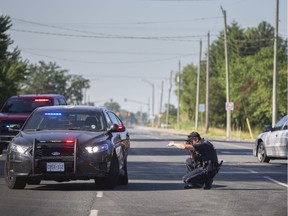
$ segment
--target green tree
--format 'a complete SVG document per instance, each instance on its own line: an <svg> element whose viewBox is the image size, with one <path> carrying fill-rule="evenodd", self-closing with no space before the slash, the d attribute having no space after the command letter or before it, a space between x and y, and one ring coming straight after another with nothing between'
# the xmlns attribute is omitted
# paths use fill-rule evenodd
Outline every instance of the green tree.
<svg viewBox="0 0 288 216"><path fill-rule="evenodd" d="M255 28L242 29L235 21L228 28L227 34L228 38L228 44L230 77L230 102L234 102L234 109L232 112L232 125L245 129L246 125L246 118L249 118L252 127L261 128L263 125L271 122L272 108L273 58L273 38L274 31L273 27L266 22L262 22ZM225 108L226 96L226 75L225 64L224 41L224 35L222 30L219 34L217 39L211 44L210 53L210 126L222 127L226 127L226 112ZM193 120L195 111L195 100L197 72L197 67L192 65L187 65L181 73L182 78L181 97L181 113L187 115L189 120ZM278 58L278 117L282 116L287 113L287 42L279 37ZM205 72L203 71L205 67L201 66L200 103L205 103Z"/></svg>
<svg viewBox="0 0 288 216"><path fill-rule="evenodd" d="M245 53L238 53L231 61L231 97L233 100L235 109L232 113L232 119L235 125L245 128L246 118L249 118L250 122L253 127L262 128L264 124L268 124L271 122L272 108L272 103L273 61L274 50L273 45L274 30L272 26L265 22L261 22L257 28L248 28L244 33L245 37L241 44L245 44L246 49ZM283 114L283 105L287 103L287 97L285 97L285 91L287 93L287 77L287 66L283 65L287 62L287 54L285 58L285 42L279 37L279 43L278 60L279 64L278 83L278 97L281 98L278 102L279 109L278 112L281 117Z"/></svg>
<svg viewBox="0 0 288 216"><path fill-rule="evenodd" d="M191 120L194 118L195 110L196 95L197 79L197 68L195 65L191 64L192 65L187 65L183 70L181 74L181 80L182 78L180 93L181 96L180 99L181 113L187 115L189 120ZM177 93L176 91L176 95L178 95ZM177 79L178 78L174 79L177 80Z"/></svg>
<svg viewBox="0 0 288 216"><path fill-rule="evenodd" d="M249 117L251 124L259 128L263 128L264 124L271 124L272 109L272 105L273 69L273 47L268 47L266 48L262 48L256 55L242 59L245 64L241 64L247 72L246 76L242 78L245 79L239 87L240 97L236 99L237 103L242 102L241 107L246 117ZM278 56L279 63L278 80L278 85L277 89L278 95L278 99L277 103L278 107L278 114L279 118L287 114L287 55L284 51L280 49ZM236 113L239 112L239 109L235 109ZM239 114L235 116L240 116Z"/></svg>
<svg viewBox="0 0 288 216"><path fill-rule="evenodd" d="M177 108L172 104L169 105L169 107L168 106L168 104L165 104L164 107L164 111L162 115L161 116L161 121L162 123L166 123L167 115L167 109L169 108L169 114L168 123L170 124L174 124L176 123L177 113Z"/></svg>
<svg viewBox="0 0 288 216"><path fill-rule="evenodd" d="M26 73L26 68L27 62L22 60L20 56L20 52L16 47L12 52L8 51L8 47L14 43L6 32L10 29L12 25L11 22L10 17L1 15L0 18L0 93L1 91L0 98L0 107L5 102L8 97L18 94L20 88L20 84L25 77Z"/></svg>
<svg viewBox="0 0 288 216"><path fill-rule="evenodd" d="M181 73L181 80L180 97L181 117L185 116L185 117L181 119L187 119L188 121L192 121L195 119L196 107L197 79L198 71L198 67L192 64L186 66ZM203 65L207 62L201 62L200 75L200 83L199 100L199 104L204 104L205 102L206 87L205 82L206 73L205 70L205 65ZM174 78L175 85L178 85L178 78L179 74L176 74L175 79ZM175 93L178 97L178 89L176 89Z"/></svg>
<svg viewBox="0 0 288 216"><path fill-rule="evenodd" d="M86 89L90 87L89 80L85 79L79 75L70 75L66 69L63 69L55 63L51 62L47 64L43 61L39 61L39 64L34 64L36 65L30 64L28 70L28 74L26 78L22 84L22 94L29 94L60 94L64 95L67 99L68 103L73 104L81 104L83 97L83 89Z"/></svg>
<svg viewBox="0 0 288 216"><path fill-rule="evenodd" d="M30 64L28 68L28 73L29 73L22 85L22 93L26 93L24 94L31 93L38 94L49 93L47 94L55 93L62 94L66 96L66 91L67 83L71 78L71 76L69 75L67 70L62 69L54 63L51 62L47 64L43 61L39 61L39 63L37 64Z"/></svg>
<svg viewBox="0 0 288 216"><path fill-rule="evenodd" d="M120 106L117 102L113 102L112 98L110 102L106 102L104 105L105 108L114 112L119 112L120 114L121 109L120 111Z"/></svg>
<svg viewBox="0 0 288 216"><path fill-rule="evenodd" d="M86 79L79 75L70 75L70 79L68 79L68 86L66 95L70 100L71 103L76 104L80 104L83 100L83 91L86 89L90 88L89 82L90 81Z"/></svg>
<svg viewBox="0 0 288 216"><path fill-rule="evenodd" d="M259 127L263 126L264 122L269 123L272 110L271 102L272 100L272 82L273 60L273 37L274 30L272 26L265 22L261 22L256 28L241 29L237 23L233 22L228 28L228 40L230 79L230 102L234 102L234 109L232 112L232 124L245 129L246 119L248 116L253 127ZM221 32L219 38L211 45L211 87L212 91L210 98L211 116L212 124L223 125L224 127L226 117L224 107L226 99L226 81L223 33ZM285 80L285 70L287 75L287 64L285 68L284 62L287 62L287 53L285 58L284 51L287 46L280 37L278 61L279 61L279 76L278 83L280 87L278 93L285 100L279 100L279 114L283 113L283 108L287 97L283 96L287 90L287 78ZM222 118L220 119L215 119L215 116ZM212 90L217 89L217 91Z"/></svg>
<svg viewBox="0 0 288 216"><path fill-rule="evenodd" d="M264 21L263 21L255 28L248 28L245 32L245 42L244 40L245 46L245 50L244 52L245 56L249 55L253 55L255 54L263 48L269 46L273 45L274 32L274 28L268 23Z"/></svg>

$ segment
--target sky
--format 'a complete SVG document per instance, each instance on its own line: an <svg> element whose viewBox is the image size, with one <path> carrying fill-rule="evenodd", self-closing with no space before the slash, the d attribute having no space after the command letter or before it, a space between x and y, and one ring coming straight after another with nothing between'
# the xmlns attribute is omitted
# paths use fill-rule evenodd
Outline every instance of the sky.
<svg viewBox="0 0 288 216"><path fill-rule="evenodd" d="M200 53L200 41L202 41L201 55L203 59L207 50L207 34L210 33L210 44L216 39L220 32L224 30L224 20L221 8L226 11L228 25L235 21L244 29L258 26L260 22L265 21L274 26L276 21L276 0L87 0L83 1L75 0L24 0L0 0L0 14L10 16L13 26L8 32L14 43L10 46L11 50L17 47L21 52L21 57L36 65L40 61L55 63L63 69L68 70L69 74L80 75L90 80L91 88L85 92L84 102L90 101L100 106L112 100L120 105L121 109L133 112L139 111L152 113L152 103L154 105L154 114L160 113L169 100L170 75L172 77L186 66L190 64L198 65ZM279 0L279 33L281 37L287 38L287 0ZM177 98L174 92L178 87L173 83L169 102L177 108ZM153 102L153 88L154 90L154 103Z"/></svg>

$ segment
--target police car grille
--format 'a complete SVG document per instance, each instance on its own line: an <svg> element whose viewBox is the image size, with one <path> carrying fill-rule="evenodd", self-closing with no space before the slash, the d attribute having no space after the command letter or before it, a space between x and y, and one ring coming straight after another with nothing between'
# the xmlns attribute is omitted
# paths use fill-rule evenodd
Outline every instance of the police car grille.
<svg viewBox="0 0 288 216"><path fill-rule="evenodd" d="M53 147L55 148L37 148L35 154L36 157L50 157L54 158L61 157L69 157L74 156L74 148L61 147L57 148Z"/></svg>

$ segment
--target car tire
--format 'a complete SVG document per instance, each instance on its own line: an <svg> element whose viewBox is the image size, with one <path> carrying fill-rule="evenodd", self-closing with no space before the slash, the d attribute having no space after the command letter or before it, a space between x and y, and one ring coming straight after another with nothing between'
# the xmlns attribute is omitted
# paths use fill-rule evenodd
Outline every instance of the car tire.
<svg viewBox="0 0 288 216"><path fill-rule="evenodd" d="M127 185L128 183L128 176L127 165L127 161L125 161L124 170L124 175L120 175L119 177L118 184L121 185Z"/></svg>
<svg viewBox="0 0 288 216"><path fill-rule="evenodd" d="M105 177L103 177L95 178L95 182L97 188L98 187L106 189L112 189L118 184L119 176L119 163L118 158L115 152L112 157L111 162L110 169L108 175Z"/></svg>
<svg viewBox="0 0 288 216"><path fill-rule="evenodd" d="M108 189L112 189L118 184L119 174L119 163L118 158L116 153L114 151L111 162L110 169L109 173L107 177L105 177L105 183L106 181L105 188Z"/></svg>
<svg viewBox="0 0 288 216"><path fill-rule="evenodd" d="M6 184L7 184L8 188L13 189L24 189L26 185L26 177L21 177L9 176L8 167L8 165L6 161L5 163L5 167L4 172Z"/></svg>
<svg viewBox="0 0 288 216"><path fill-rule="evenodd" d="M269 163L270 159L267 155L265 147L263 141L261 142L260 143L257 148L257 157L260 163Z"/></svg>
<svg viewBox="0 0 288 216"><path fill-rule="evenodd" d="M98 177L94 179L95 183L97 189L104 189L105 182L105 178L103 177Z"/></svg>

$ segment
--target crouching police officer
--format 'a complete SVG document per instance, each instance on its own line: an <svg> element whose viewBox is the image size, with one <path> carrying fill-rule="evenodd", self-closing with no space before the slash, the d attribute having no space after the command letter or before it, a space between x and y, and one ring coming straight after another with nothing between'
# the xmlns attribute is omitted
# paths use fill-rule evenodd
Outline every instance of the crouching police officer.
<svg viewBox="0 0 288 216"><path fill-rule="evenodd" d="M173 141L169 142L168 146L174 146L180 149L186 150L190 150L190 157L186 161L187 174L183 176L183 180L187 185L183 188L187 189L194 188L201 188L205 183L204 189L211 189L213 181L213 179L218 172L222 162L219 165L217 154L215 149L212 143L201 138L200 134L197 132L193 132L188 135L188 139L186 140L186 144L181 143L177 143Z"/></svg>

